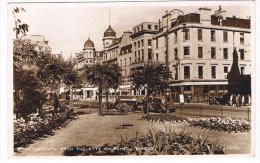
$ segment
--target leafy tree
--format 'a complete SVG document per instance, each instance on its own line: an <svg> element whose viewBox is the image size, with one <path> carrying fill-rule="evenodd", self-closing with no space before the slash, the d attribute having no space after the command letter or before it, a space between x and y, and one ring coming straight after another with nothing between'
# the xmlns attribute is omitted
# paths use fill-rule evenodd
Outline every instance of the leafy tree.
<svg viewBox="0 0 260 163"><path fill-rule="evenodd" d="M102 106L101 108L102 100L102 96L103 92L106 92L107 98L108 96L108 92L110 88L117 89L120 83L121 77L121 70L119 66L117 64L113 63L113 64L106 63L100 64L98 63L92 66L88 66L84 67L83 78L85 78L88 83L92 85L97 86L99 91L99 115L102 115ZM107 103L108 102L108 98L105 99L107 99Z"/></svg>
<svg viewBox="0 0 260 163"><path fill-rule="evenodd" d="M148 102L149 96L157 89L161 90L165 90L167 87L167 81L170 77L170 74L166 71L164 66L162 64L154 63L149 63L145 65L143 69L137 70L132 71L132 72L129 76L132 81L132 84L133 88L138 89L139 89L142 87L146 87L147 90L146 101L147 115L149 115Z"/></svg>
<svg viewBox="0 0 260 163"><path fill-rule="evenodd" d="M14 30L16 33L16 39L17 39L19 34L21 33L25 35L26 33L27 32L28 32L29 25L25 23L22 23L20 19L16 18L16 15L21 12L26 12L26 10L24 8L20 7L15 7L12 12L14 17L15 22L15 26Z"/></svg>

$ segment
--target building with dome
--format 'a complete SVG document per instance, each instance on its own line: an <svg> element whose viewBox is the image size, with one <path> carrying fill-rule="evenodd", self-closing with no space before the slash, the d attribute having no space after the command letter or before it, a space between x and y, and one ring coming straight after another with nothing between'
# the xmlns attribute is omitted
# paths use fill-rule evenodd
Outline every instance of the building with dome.
<svg viewBox="0 0 260 163"><path fill-rule="evenodd" d="M78 73L82 73L83 68L85 65L89 65L87 66L94 64L96 60L96 54L95 47L93 41L89 40L91 39L89 37L88 39L84 44L83 50L80 52L75 54L74 62L75 64L75 68L80 72Z"/></svg>
<svg viewBox="0 0 260 163"><path fill-rule="evenodd" d="M108 28L104 33L103 42L103 46L104 50L107 50L108 47L112 45L113 42L116 38L116 33L111 27L111 26L110 24Z"/></svg>
<svg viewBox="0 0 260 163"><path fill-rule="evenodd" d="M100 62L102 58L102 52L100 52L95 50L95 46L93 42L89 37L87 41L85 41L83 49L81 52L75 54L73 61L75 64L75 69L79 71L78 72L79 74L83 73L83 69L85 65L90 66L94 64L96 62ZM87 83L86 84L85 83L80 91L83 93L80 95L82 99L94 99L96 98L96 94L97 88Z"/></svg>

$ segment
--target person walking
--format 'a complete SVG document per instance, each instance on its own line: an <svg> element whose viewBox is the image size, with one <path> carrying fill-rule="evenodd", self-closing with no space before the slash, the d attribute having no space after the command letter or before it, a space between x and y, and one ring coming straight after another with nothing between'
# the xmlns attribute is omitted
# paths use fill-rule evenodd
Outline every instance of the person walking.
<svg viewBox="0 0 260 163"><path fill-rule="evenodd" d="M232 105L233 103L232 104L233 98L233 94L231 94L230 97L230 106L234 106Z"/></svg>
<svg viewBox="0 0 260 163"><path fill-rule="evenodd" d="M236 94L234 94L232 100L232 106L236 106Z"/></svg>
<svg viewBox="0 0 260 163"><path fill-rule="evenodd" d="M181 105L184 105L184 95L181 93L179 96Z"/></svg>

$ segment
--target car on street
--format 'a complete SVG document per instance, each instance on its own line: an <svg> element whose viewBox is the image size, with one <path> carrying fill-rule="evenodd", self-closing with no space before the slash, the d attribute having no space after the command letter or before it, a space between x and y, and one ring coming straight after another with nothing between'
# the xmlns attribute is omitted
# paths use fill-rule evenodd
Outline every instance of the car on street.
<svg viewBox="0 0 260 163"><path fill-rule="evenodd" d="M166 106L166 101L165 97L156 97L154 98L148 103L148 107L150 112L161 113L166 113L166 108L168 108L170 112L175 112L175 107L173 102L169 101ZM146 108L144 108L144 112L146 113L147 112Z"/></svg>

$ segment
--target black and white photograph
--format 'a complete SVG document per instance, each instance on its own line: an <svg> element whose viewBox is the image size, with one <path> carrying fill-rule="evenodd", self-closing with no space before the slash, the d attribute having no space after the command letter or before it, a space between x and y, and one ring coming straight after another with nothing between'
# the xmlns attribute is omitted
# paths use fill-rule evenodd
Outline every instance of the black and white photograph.
<svg viewBox="0 0 260 163"><path fill-rule="evenodd" d="M195 155L199 158L208 155L221 157L230 156L242 156L251 158L255 156L255 101L256 29L255 1L213 1L184 1L158 2L79 2L56 3L40 2L11 2L7 4L7 35L8 39L7 60L8 128L8 155L12 158L26 158L36 156L46 158L43 156L61 157L80 156L84 158L106 156L127 157L190 157Z"/></svg>

